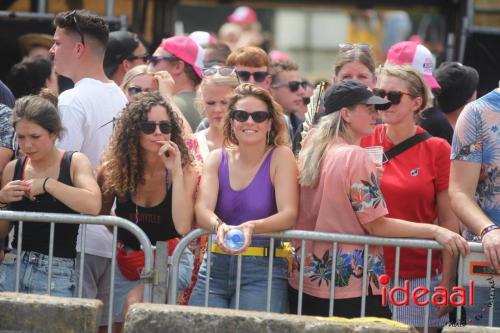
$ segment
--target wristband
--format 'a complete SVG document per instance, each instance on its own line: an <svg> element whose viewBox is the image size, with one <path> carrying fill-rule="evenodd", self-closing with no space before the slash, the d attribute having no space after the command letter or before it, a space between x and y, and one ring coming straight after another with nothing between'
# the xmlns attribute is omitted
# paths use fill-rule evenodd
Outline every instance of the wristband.
<svg viewBox="0 0 500 333"><path fill-rule="evenodd" d="M493 224L486 226L481 232L480 236L481 240L482 240L485 235L489 232L495 230L500 229L500 227L495 224Z"/></svg>
<svg viewBox="0 0 500 333"><path fill-rule="evenodd" d="M51 177L46 177L43 183L42 188L44 192L44 193L48 193L46 189L46 183L49 179Z"/></svg>
<svg viewBox="0 0 500 333"><path fill-rule="evenodd" d="M222 226L223 222L220 218L216 217L216 218L213 222L212 220L211 228L211 232L213 233L217 233L220 226L221 224Z"/></svg>

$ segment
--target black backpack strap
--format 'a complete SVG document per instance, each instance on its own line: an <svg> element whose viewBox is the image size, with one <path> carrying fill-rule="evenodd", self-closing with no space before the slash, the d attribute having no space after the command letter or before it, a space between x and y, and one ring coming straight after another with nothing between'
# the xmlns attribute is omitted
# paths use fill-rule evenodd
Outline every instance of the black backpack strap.
<svg viewBox="0 0 500 333"><path fill-rule="evenodd" d="M407 150L417 144L427 139L433 137L427 132L421 132L423 133L416 134L413 136L407 139L396 145L384 153L383 163L385 163L391 159Z"/></svg>
<svg viewBox="0 0 500 333"><path fill-rule="evenodd" d="M24 165L26 160L26 156L24 156L19 158L18 158L16 162L13 178L12 180L19 180L22 178L23 170Z"/></svg>

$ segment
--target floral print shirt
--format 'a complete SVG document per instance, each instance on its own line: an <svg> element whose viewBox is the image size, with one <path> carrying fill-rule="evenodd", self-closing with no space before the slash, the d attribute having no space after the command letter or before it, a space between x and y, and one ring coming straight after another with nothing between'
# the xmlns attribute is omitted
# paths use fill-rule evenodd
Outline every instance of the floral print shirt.
<svg viewBox="0 0 500 333"><path fill-rule="evenodd" d="M458 160L481 164L481 169L479 179L476 190L475 197L478 204L491 221L500 226L500 87L466 106L460 115L456 125L453 139L451 157L452 160ZM464 236L467 240L474 241L480 241L479 237L466 229Z"/></svg>
<svg viewBox="0 0 500 333"><path fill-rule="evenodd" d="M315 188L301 187L300 196L299 215L295 229L312 231L362 235L369 235L363 226L388 213L378 182L375 165L364 150L358 146L350 145L343 141L339 141L326 149L321 165L319 183ZM306 241L304 272L304 293L321 298L329 298L332 279L332 243L313 241ZM363 270L364 245L338 243L335 271L335 299L361 297ZM368 280L372 288L373 294L380 294L378 276L385 273L385 268L382 247L370 245L368 255ZM299 289L301 241L294 243L295 248L292 273L289 282L293 288Z"/></svg>

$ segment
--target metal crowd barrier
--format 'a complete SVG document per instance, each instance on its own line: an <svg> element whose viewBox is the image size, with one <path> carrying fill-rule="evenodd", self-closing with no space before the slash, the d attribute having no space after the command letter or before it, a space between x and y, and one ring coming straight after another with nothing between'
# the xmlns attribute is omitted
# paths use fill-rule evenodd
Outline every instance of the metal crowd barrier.
<svg viewBox="0 0 500 333"><path fill-rule="evenodd" d="M357 244L364 245L363 275L362 288L361 317L365 317L366 307L368 260L368 250L371 245L396 247L395 256L395 267L394 286L400 286L399 279L400 253L401 247L422 248L427 249L426 288L431 291L431 276L432 251L444 249L437 241L415 239L395 238L385 238L368 236L328 233L292 230L279 233L259 234L259 237L270 237L270 244L269 253L274 253L275 245L275 238L285 240L301 240L299 289L298 294L298 305L297 314L302 315L302 307L304 272L305 240L329 242L332 244L332 272L335 272L335 264L337 260L337 248L339 243ZM210 233L202 229L197 229L185 236L176 247L171 259L171 269L169 283L167 304L175 304L177 299L177 280L180 256L187 245L193 240ZM273 256L269 256L267 300L267 313L270 309ZM239 308L239 291L241 279L241 256L240 254L237 263L236 299L235 308ZM329 315L332 316L334 309L335 283L331 282L330 287L330 298ZM211 245L213 237L208 237L207 248L207 276L210 277ZM460 257L458 265L458 285L463 282L463 273L464 259ZM425 307L425 323L424 332L428 333L430 302ZM469 242L471 252L483 252L481 244ZM209 290L210 279L207 277L205 295L205 306L208 306ZM489 326L492 326L493 314L493 305L489 309ZM461 317L461 307L458 307L457 322ZM429 300L432 295L426 294Z"/></svg>
<svg viewBox="0 0 500 333"><path fill-rule="evenodd" d="M83 272L85 256L85 244L86 224L113 226L113 233L111 279L109 301L108 328L108 332L112 332L114 285L115 270L116 264L117 228L119 227L131 232L139 241L144 251L145 259L145 265L141 275L141 279L144 284L144 302L152 302L153 272L153 249L148 237L137 225L125 219L114 216L93 216L70 214L19 212L0 210L0 220L19 221L18 230L17 253L19 257L22 250L23 221L36 222L50 222L49 257L48 265L49 265L47 285L48 296L51 292L52 266L53 253L54 233L55 223L82 224L82 236L81 242L84 250L80 252L78 293L78 297L82 298L83 278ZM16 260L16 279L15 292L19 292L21 260Z"/></svg>

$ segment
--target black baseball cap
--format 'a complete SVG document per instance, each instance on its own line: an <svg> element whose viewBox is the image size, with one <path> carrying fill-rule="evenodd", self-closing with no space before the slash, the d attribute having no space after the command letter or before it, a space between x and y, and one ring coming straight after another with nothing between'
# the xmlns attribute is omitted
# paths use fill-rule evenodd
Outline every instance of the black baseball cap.
<svg viewBox="0 0 500 333"><path fill-rule="evenodd" d="M110 77L116 70L119 64L124 60L132 55L134 51L139 45L140 41L136 34L126 31L114 31L109 34L109 37L106 49L104 60L104 69L107 76Z"/></svg>
<svg viewBox="0 0 500 333"><path fill-rule="evenodd" d="M479 75L476 69L462 64L458 62L443 62L440 66L433 74L441 87L441 91L437 96L438 105L444 113L450 113L466 105L477 89L479 79Z"/></svg>
<svg viewBox="0 0 500 333"><path fill-rule="evenodd" d="M388 100L374 95L367 85L359 81L353 80L343 80L331 86L325 94L325 114L329 114L338 111L344 107L350 107L359 104L374 105L377 110L386 110L391 106L391 102Z"/></svg>

